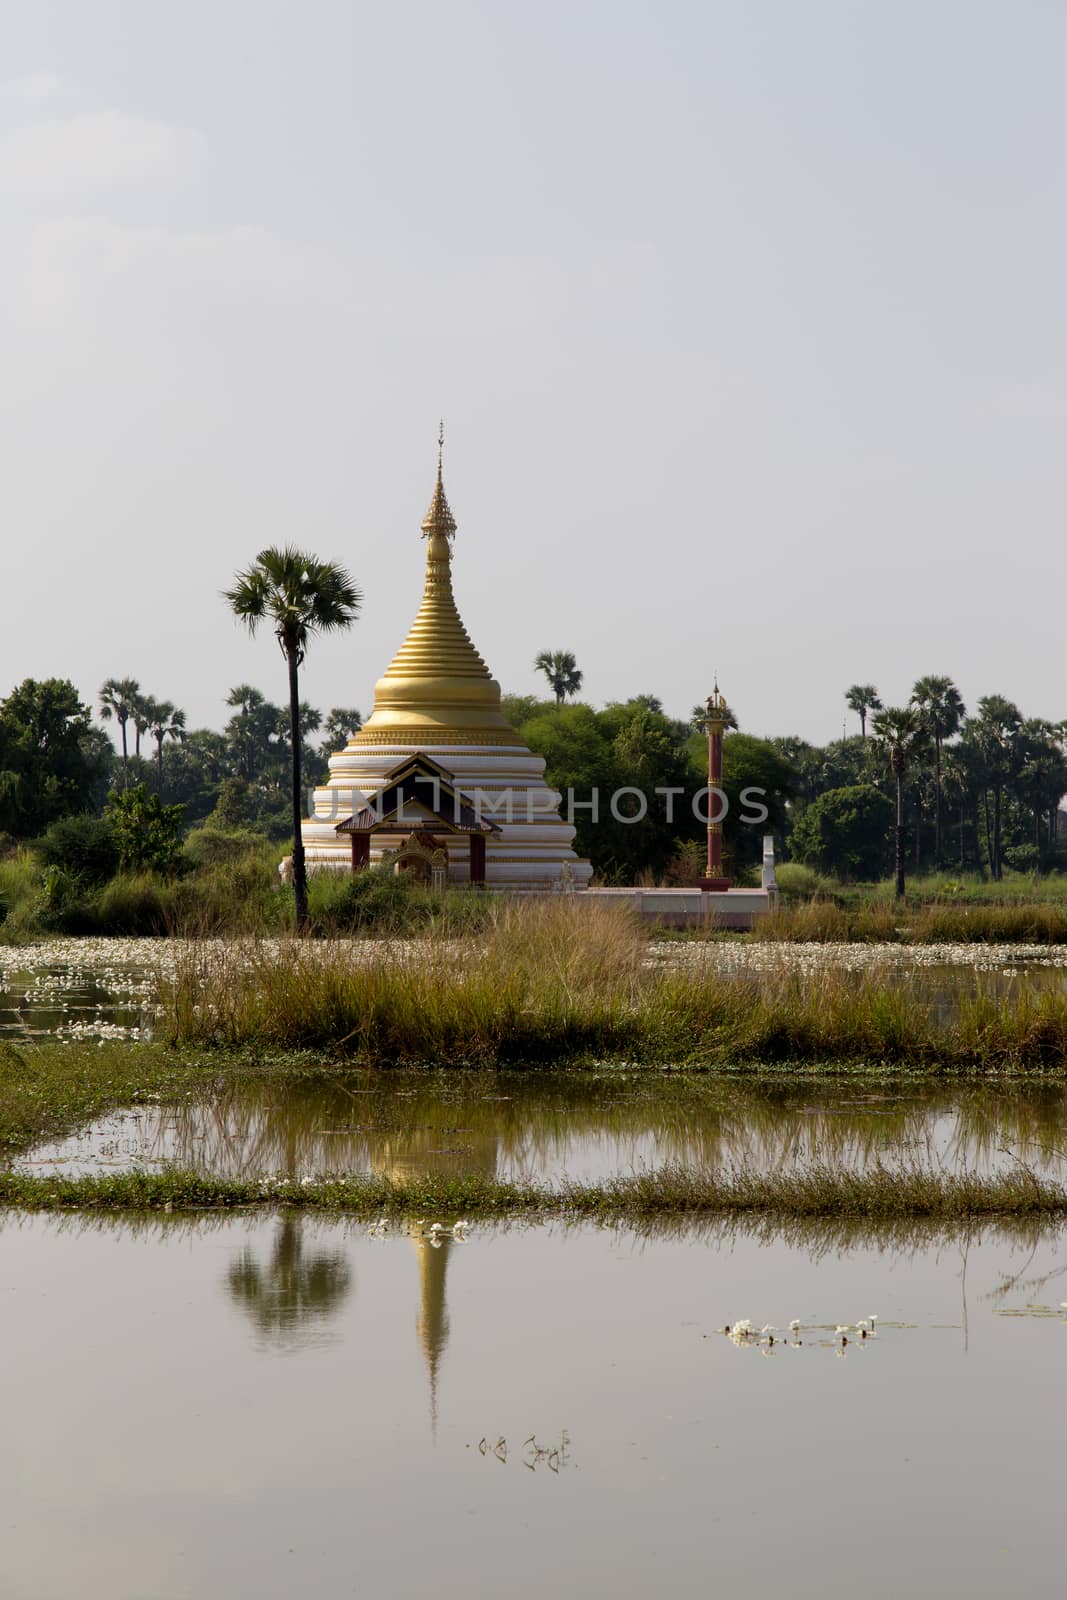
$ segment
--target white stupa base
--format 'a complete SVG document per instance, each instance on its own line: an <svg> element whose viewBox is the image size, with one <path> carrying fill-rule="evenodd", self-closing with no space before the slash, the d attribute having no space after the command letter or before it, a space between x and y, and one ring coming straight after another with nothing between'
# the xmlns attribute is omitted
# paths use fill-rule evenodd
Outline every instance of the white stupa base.
<svg viewBox="0 0 1067 1600"><path fill-rule="evenodd" d="M486 837L486 889L541 893L568 887L585 890L593 873L589 862L578 857L572 846L576 829L558 814L562 796L544 782L544 761L523 746L441 745L425 742L360 747L358 733L346 749L330 758L330 782L314 792L314 814L303 822L302 833L308 871L351 871L351 850L347 836L336 834L336 827L383 787L388 774L401 762L417 752L428 756L448 773L455 785L499 831ZM470 853L466 835L441 835L441 842L448 852L448 884L470 884ZM380 863L386 850L372 838L369 864Z"/></svg>

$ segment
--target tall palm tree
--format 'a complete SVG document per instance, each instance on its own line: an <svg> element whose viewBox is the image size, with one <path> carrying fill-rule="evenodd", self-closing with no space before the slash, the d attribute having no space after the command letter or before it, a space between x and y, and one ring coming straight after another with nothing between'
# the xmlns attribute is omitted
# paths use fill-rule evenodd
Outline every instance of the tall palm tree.
<svg viewBox="0 0 1067 1600"><path fill-rule="evenodd" d="M99 694L101 719L108 722L114 717L120 728L123 771L123 788L128 787L128 766L127 723L135 713L140 694L140 687L137 681L130 678L123 679L109 678L101 687Z"/></svg>
<svg viewBox="0 0 1067 1600"><path fill-rule="evenodd" d="M929 675L921 678L914 684L910 704L919 711L927 732L933 741L935 756L935 866L939 871L943 865L942 850L942 743L957 733L966 714L964 702L951 678L945 676Z"/></svg>
<svg viewBox="0 0 1067 1600"><path fill-rule="evenodd" d="M131 714L135 729L135 756L140 757L141 739L151 728L155 702L148 696L138 693L134 698Z"/></svg>
<svg viewBox="0 0 1067 1600"><path fill-rule="evenodd" d="M845 698L847 707L859 716L861 723L861 735L866 738L866 720L869 711L878 711L882 709L882 702L875 687L871 685L854 685L846 691Z"/></svg>
<svg viewBox="0 0 1067 1600"><path fill-rule="evenodd" d="M553 692L557 704L562 704L567 696L576 694L581 687L584 674L577 668L576 657L570 651L559 651L551 652L546 650L539 653L534 662L535 670L544 673Z"/></svg>
<svg viewBox="0 0 1067 1600"><path fill-rule="evenodd" d="M968 730L982 756L985 767L984 801L987 844L991 875L996 882L1002 878L1002 820L1004 792L1016 772L1018 755L1017 740L1023 719L1018 707L999 694L981 698L978 703L977 716L968 723ZM993 796L992 824L989 815L989 794Z"/></svg>
<svg viewBox="0 0 1067 1600"><path fill-rule="evenodd" d="M895 891L897 899L902 899L905 893L904 808L905 775L912 761L921 753L926 741L926 730L919 712L913 706L902 708L883 708L876 711L872 721L872 731L884 748L889 767L896 785L895 862Z"/></svg>
<svg viewBox="0 0 1067 1600"><path fill-rule="evenodd" d="M297 932L306 932L308 924L307 874L301 827L302 816L299 672L310 636L349 628L358 616L363 596L344 567L320 560L291 546L262 550L252 566L236 575L236 584L223 595L238 619L244 622L253 636L264 619L270 622L288 666L290 747L292 766L293 876Z"/></svg>
<svg viewBox="0 0 1067 1600"><path fill-rule="evenodd" d="M168 701L161 702L151 701L150 706L149 730L155 740L157 749L158 781L158 791L161 798L163 794L163 745L166 738L185 740L186 714Z"/></svg>
<svg viewBox="0 0 1067 1600"><path fill-rule="evenodd" d="M323 732L322 751L325 756L344 749L348 741L362 726L362 715L358 708L333 707L330 711L324 723Z"/></svg>

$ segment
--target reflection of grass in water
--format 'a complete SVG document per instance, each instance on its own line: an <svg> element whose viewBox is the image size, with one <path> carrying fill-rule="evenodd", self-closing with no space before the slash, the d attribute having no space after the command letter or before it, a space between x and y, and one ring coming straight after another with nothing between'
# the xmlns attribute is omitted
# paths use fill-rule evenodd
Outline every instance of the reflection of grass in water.
<svg viewBox="0 0 1067 1600"><path fill-rule="evenodd" d="M734 1169L719 1174L675 1167L587 1184L564 1181L554 1185L506 1182L484 1176L395 1178L384 1175L308 1178L229 1179L177 1171L65 1178L0 1173L0 1205L46 1210L81 1207L133 1210L168 1206L187 1209L228 1208L268 1204L361 1215L429 1213L437 1217L513 1215L612 1218L636 1218L675 1214L758 1215L773 1219L922 1220L967 1223L987 1218L1067 1219L1067 1186L1025 1171L993 1174L953 1173L922 1167L873 1167L859 1174L815 1164L782 1175Z"/></svg>
<svg viewBox="0 0 1067 1600"><path fill-rule="evenodd" d="M520 1172L561 1160L576 1139L611 1141L614 1160L624 1162L627 1141L655 1140L657 1157L706 1169L728 1162L774 1170L813 1159L857 1167L891 1154L934 1159L928 1137L931 1117L954 1115L957 1132L944 1162L985 1162L1006 1144L1027 1162L1067 1149L1067 1088L1061 1079L937 1079L787 1071L727 1074L617 1070L549 1072L427 1070L390 1072L314 1067L293 1058L267 1064L212 1052L181 1057L158 1046L0 1045L0 1146L14 1152L84 1124L116 1105L159 1104L163 1131L179 1164L236 1175L273 1171L294 1174L347 1167L436 1169L447 1175L493 1175L503 1160Z"/></svg>
<svg viewBox="0 0 1067 1600"><path fill-rule="evenodd" d="M935 1117L954 1116L956 1127L945 1163L985 1163L1007 1144L1028 1160L1067 1146L1067 1088L1061 1084L948 1085L939 1081L872 1088L834 1084L702 1075L579 1072L566 1074L400 1072L384 1078L375 1073L320 1074L285 1083L244 1079L176 1109L167 1121L168 1146L178 1164L231 1175L406 1168L452 1174L493 1174L502 1162L529 1171L563 1159L577 1140L604 1140L623 1152L628 1142L653 1140L662 1160L712 1167L728 1162L772 1170L814 1158L858 1167L900 1151L934 1160L930 1126Z"/></svg>

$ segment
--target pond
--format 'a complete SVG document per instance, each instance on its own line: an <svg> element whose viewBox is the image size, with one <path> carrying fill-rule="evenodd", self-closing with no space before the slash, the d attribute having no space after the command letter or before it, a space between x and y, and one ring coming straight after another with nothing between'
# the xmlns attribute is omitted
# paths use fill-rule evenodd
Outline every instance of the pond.
<svg viewBox="0 0 1067 1600"><path fill-rule="evenodd" d="M8 1215L0 1225L0 1288L5 1342L0 1591L14 1600L290 1599L294 1595L630 1596L720 1594L892 1597L935 1592L981 1599L1061 1581L1067 1237L987 1230L957 1237L724 1227L639 1232L581 1226L471 1227L466 1242L398 1229L370 1238L365 1227L260 1213L197 1223L169 1217L130 1223ZM775 1339L729 1339L719 1330L743 1317L777 1328ZM853 1325L878 1312L873 1338Z"/></svg>
<svg viewBox="0 0 1067 1600"><path fill-rule="evenodd" d="M67 1174L175 1167L232 1178L374 1173L400 1178L472 1174L521 1181L588 1181L667 1166L777 1172L819 1161L855 1171L878 1161L988 1171L1023 1165L1059 1177L1067 1166L1067 1084L1057 1081L982 1083L829 1080L803 1076L709 1075L616 1070L555 1072L339 1071L333 1068L282 1083L256 1077L217 1085L210 1075L203 1091L171 1104L148 1103L117 1110L70 1136L42 1145L13 1164L23 1171Z"/></svg>

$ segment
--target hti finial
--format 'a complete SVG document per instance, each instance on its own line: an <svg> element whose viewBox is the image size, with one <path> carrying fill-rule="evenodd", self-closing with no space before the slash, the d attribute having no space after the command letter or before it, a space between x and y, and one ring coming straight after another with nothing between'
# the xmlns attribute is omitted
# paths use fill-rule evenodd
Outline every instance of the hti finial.
<svg viewBox="0 0 1067 1600"><path fill-rule="evenodd" d="M438 465L437 480L430 506L422 523L423 536L429 537L434 534L443 534L450 542L456 531L456 524L449 507L443 485L443 458L444 428L442 419L439 425L438 446Z"/></svg>

